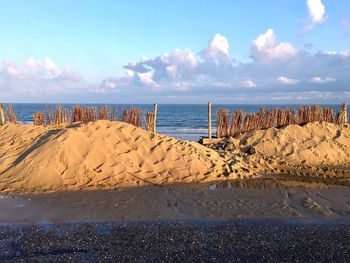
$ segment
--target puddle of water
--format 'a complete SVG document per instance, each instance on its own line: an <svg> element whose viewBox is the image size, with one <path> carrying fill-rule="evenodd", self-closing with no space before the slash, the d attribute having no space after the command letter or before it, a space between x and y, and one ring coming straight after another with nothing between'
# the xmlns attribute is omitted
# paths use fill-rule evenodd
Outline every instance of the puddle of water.
<svg viewBox="0 0 350 263"><path fill-rule="evenodd" d="M335 187L348 186L342 182L338 182L334 181L331 182L323 179L305 180L302 178L283 178L275 177L277 178L268 177L266 178L242 179L216 182L209 185L209 189L213 191L225 189L282 189L305 188L315 189L324 188L333 188Z"/></svg>
<svg viewBox="0 0 350 263"><path fill-rule="evenodd" d="M16 196L4 195L0 195L0 204L1 208L23 208L27 207L27 202L30 202L31 200L32 199L27 199L22 197Z"/></svg>

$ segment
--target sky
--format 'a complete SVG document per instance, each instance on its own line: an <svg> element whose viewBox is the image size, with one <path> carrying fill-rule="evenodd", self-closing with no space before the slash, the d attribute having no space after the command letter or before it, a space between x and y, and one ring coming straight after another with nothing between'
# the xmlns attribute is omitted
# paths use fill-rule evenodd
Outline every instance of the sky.
<svg viewBox="0 0 350 263"><path fill-rule="evenodd" d="M346 0L267 0L263 1L249 0L201 0L143 1L139 0L117 1L67 0L37 1L0 0L0 102L74 103L200 103L261 104L338 103L350 100L350 2Z"/></svg>

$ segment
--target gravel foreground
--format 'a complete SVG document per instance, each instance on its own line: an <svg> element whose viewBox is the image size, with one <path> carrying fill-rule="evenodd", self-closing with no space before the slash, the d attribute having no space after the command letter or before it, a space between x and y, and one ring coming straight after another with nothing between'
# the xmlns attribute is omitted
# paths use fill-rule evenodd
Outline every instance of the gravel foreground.
<svg viewBox="0 0 350 263"><path fill-rule="evenodd" d="M216 221L171 221L137 222L74 223L54 224L46 223L23 225L0 225L0 262L7 262L299 262L348 262L350 253L350 221L282 220L246 220Z"/></svg>

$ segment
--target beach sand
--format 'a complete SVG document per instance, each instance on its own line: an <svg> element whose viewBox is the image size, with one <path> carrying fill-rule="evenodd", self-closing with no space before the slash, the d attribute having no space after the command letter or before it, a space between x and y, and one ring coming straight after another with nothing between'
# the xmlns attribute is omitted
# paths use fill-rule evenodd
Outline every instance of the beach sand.
<svg viewBox="0 0 350 263"><path fill-rule="evenodd" d="M338 180L348 185L350 175L350 126L325 123L311 123L304 126L292 125L282 129L273 128L244 134L237 138L229 138L223 143L206 147L195 142L184 141L160 134L155 134L122 122L99 121L92 123L50 127L8 124L0 127L0 192L24 194L65 191L111 189L151 185L163 185L175 183L193 183L244 178L289 174L304 177L313 177Z"/></svg>

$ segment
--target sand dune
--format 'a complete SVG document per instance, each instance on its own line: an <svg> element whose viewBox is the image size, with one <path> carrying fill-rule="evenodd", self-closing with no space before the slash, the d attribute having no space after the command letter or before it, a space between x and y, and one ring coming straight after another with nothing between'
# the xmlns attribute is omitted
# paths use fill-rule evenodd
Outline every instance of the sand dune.
<svg viewBox="0 0 350 263"><path fill-rule="evenodd" d="M307 177L314 176L337 178L348 182L350 177L350 127L324 123L313 123L302 127L295 125L282 129L271 129L244 134L236 139L228 139L224 144L212 145L213 150L194 142L182 141L168 136L151 133L128 124L119 122L99 121L88 124L77 124L60 127L43 127L24 125L5 125L0 127L0 191L4 193L34 193L85 189L85 190L108 189L154 184L159 185L174 183L205 182L259 176L266 174L293 174Z"/></svg>
<svg viewBox="0 0 350 263"><path fill-rule="evenodd" d="M251 167L255 174L272 174L297 175L309 179L316 177L320 177L330 181L335 180L341 181L343 185L349 185L350 181L350 127L348 124L344 125L339 125L328 123L321 123L315 122L303 126L295 125L291 125L283 129L272 128L267 130L262 130L249 133L242 135L237 139L232 140L236 147L231 155L235 156L239 152L247 152L248 156L245 160L245 166Z"/></svg>
<svg viewBox="0 0 350 263"><path fill-rule="evenodd" d="M193 182L206 181L215 179L227 169L227 165L217 152L193 142L183 141L163 135L154 134L128 124L119 122L100 121L93 123L72 125L60 128L17 125L6 125L0 128L0 190L7 192L31 192L54 191L88 189L95 189L136 186L147 184L160 184L176 182Z"/></svg>
<svg viewBox="0 0 350 263"><path fill-rule="evenodd" d="M295 163L304 163L312 165L343 166L350 166L350 125L337 125L329 123L316 123L310 123L304 126L295 125L291 125L283 129L272 128L267 130L256 131L252 133L248 133L240 137L241 146L253 146L256 151L271 157L282 159Z"/></svg>

